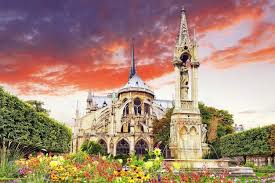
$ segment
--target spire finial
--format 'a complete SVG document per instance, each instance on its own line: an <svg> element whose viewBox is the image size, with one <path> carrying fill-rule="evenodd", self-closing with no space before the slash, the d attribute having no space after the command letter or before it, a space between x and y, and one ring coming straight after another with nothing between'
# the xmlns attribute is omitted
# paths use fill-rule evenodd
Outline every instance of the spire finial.
<svg viewBox="0 0 275 183"><path fill-rule="evenodd" d="M134 55L134 39L132 39L132 43L131 58L131 68L129 78L130 80L136 73L135 58Z"/></svg>
<svg viewBox="0 0 275 183"><path fill-rule="evenodd" d="M184 7L182 7L181 12L181 18L180 27L178 40L178 44L181 46L188 44L189 44L190 40L189 41L189 36L187 22L185 13L187 12L185 11Z"/></svg>
<svg viewBox="0 0 275 183"><path fill-rule="evenodd" d="M186 11L185 10L184 6L182 5L181 13L182 12Z"/></svg>
<svg viewBox="0 0 275 183"><path fill-rule="evenodd" d="M80 114L79 111L79 101L77 99L76 112L76 119L78 119Z"/></svg>

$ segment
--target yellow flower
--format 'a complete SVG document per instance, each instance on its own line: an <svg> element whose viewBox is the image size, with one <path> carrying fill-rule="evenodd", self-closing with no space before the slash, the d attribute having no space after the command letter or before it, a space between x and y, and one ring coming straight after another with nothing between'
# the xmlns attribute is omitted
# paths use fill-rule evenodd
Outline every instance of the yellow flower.
<svg viewBox="0 0 275 183"><path fill-rule="evenodd" d="M58 177L57 175L53 174L51 174L51 179L53 182L57 182L59 178Z"/></svg>
<svg viewBox="0 0 275 183"><path fill-rule="evenodd" d="M51 161L50 163L50 167L53 168L57 167L59 164L59 162L57 161Z"/></svg>
<svg viewBox="0 0 275 183"><path fill-rule="evenodd" d="M160 159L161 158L157 157L156 156L155 161L160 161Z"/></svg>
<svg viewBox="0 0 275 183"><path fill-rule="evenodd" d="M122 159L118 159L118 161L121 165L123 162L123 160Z"/></svg>
<svg viewBox="0 0 275 183"><path fill-rule="evenodd" d="M179 170L181 168L181 164L177 162L173 162L175 163L172 163L172 165L175 170Z"/></svg>
<svg viewBox="0 0 275 183"><path fill-rule="evenodd" d="M160 156L161 154L161 150L159 148L155 148L154 151L153 151L156 156Z"/></svg>
<svg viewBox="0 0 275 183"><path fill-rule="evenodd" d="M146 181L150 179L150 175L148 174L144 176L144 180Z"/></svg>
<svg viewBox="0 0 275 183"><path fill-rule="evenodd" d="M153 167L153 162L152 161L148 161L144 163L144 167L147 169L149 169Z"/></svg>

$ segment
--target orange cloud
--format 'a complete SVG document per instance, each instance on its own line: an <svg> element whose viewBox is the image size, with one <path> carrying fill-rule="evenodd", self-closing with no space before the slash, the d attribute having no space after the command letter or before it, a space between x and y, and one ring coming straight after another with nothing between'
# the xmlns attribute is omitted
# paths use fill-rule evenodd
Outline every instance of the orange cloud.
<svg viewBox="0 0 275 183"><path fill-rule="evenodd" d="M252 33L244 38L238 41L238 44L232 47L229 47L225 49L221 50L214 51L211 55L203 60L203 63L210 63L216 67L224 69L242 64L248 63L259 62L266 62L275 63L275 47L274 43L269 40L274 40L275 30L275 25L267 23L260 23L256 24Z"/></svg>
<svg viewBox="0 0 275 183"><path fill-rule="evenodd" d="M123 32L118 32L119 27L115 27L117 32L107 29L95 34L93 45L85 45L91 42L80 42L75 41L76 46L68 46L68 48L63 50L67 45L57 44L56 48L62 48L64 54L57 55L51 54L52 48L49 40L49 45L45 46L45 52L41 51L37 51L35 47L28 47L19 51L0 52L0 83L12 85L18 88L22 94L39 94L56 95L65 90L69 92L72 90L102 90L122 87L127 82L130 64L130 58L129 39L130 36ZM252 34L240 40L236 46L221 50L214 51L209 57L204 59L203 63L211 63L218 68L223 68L232 67L243 63L256 62L274 62L274 46L265 44L263 40L270 39L268 32L274 32L274 26L267 24L260 24L264 14L263 6L266 5L266 0L261 0L254 3L247 0L239 1L239 4L227 0L222 3L218 3L213 5L209 2L204 3L210 5L206 8L198 1L199 6L203 9L198 11L194 6L195 14L190 11L190 26L196 26L200 37L207 32L214 30L222 30L238 23L244 20L251 19L255 20L257 24ZM174 45L177 32L179 19L178 14L173 13L173 16L168 13L167 15L157 13L153 14L149 13L149 21L144 20L143 29L139 28L135 33L136 24L132 24L132 17L136 18L134 14L128 17L132 26L126 27L138 37L135 41L136 53L135 52L139 75L145 80L150 80L164 75L173 71L173 67L171 63ZM102 16L109 20L111 16L104 17L108 14L103 13ZM156 20L160 22L158 26L150 24L156 23ZM116 55L121 49L123 51L122 55ZM77 25L73 31L79 32ZM66 39L61 36L60 43ZM108 37L102 41L100 37ZM164 1L161 3L168 3Z"/></svg>

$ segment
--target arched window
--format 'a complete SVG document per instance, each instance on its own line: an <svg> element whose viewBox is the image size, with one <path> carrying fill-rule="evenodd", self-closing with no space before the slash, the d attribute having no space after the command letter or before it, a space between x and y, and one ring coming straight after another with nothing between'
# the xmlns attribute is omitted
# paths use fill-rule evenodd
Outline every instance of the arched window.
<svg viewBox="0 0 275 183"><path fill-rule="evenodd" d="M146 103L144 105L144 113L150 115L150 105Z"/></svg>
<svg viewBox="0 0 275 183"><path fill-rule="evenodd" d="M196 129L193 125L190 130L190 135L196 135L197 131L196 133Z"/></svg>
<svg viewBox="0 0 275 183"><path fill-rule="evenodd" d="M101 138L98 142L103 148L105 154L107 154L107 143L102 139Z"/></svg>
<svg viewBox="0 0 275 183"><path fill-rule="evenodd" d="M139 98L135 98L134 101L134 111L135 115L141 115L141 100Z"/></svg>
<svg viewBox="0 0 275 183"><path fill-rule="evenodd" d="M126 105L123 110L123 116L128 116L129 114L129 104L126 104Z"/></svg>
<svg viewBox="0 0 275 183"><path fill-rule="evenodd" d="M121 128L121 133L129 133L130 131L130 124L128 123L124 123Z"/></svg>
<svg viewBox="0 0 275 183"><path fill-rule="evenodd" d="M135 128L135 132L144 132L144 128L142 124L139 123Z"/></svg>
<svg viewBox="0 0 275 183"><path fill-rule="evenodd" d="M129 146L128 142L125 140L124 139L120 140L117 144L116 149L116 154L119 155L125 155L129 154L130 149Z"/></svg>
<svg viewBox="0 0 275 183"><path fill-rule="evenodd" d="M146 142L145 141L141 139L141 140L138 141L135 146L135 151L138 156L141 155L145 155L146 154L148 150L148 146Z"/></svg>

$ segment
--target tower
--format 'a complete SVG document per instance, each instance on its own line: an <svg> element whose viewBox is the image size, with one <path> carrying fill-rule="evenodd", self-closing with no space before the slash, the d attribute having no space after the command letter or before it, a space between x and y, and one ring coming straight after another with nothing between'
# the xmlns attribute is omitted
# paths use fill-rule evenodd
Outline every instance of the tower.
<svg viewBox="0 0 275 183"><path fill-rule="evenodd" d="M182 7L181 14L181 18L179 34L176 43L174 52L173 63L176 75L175 98L175 107L171 118L170 133L170 141L171 157L178 159L202 159L202 126L200 112L198 106L198 71L199 63L195 53L197 48L197 43L195 39L191 40L189 35L185 11ZM191 87L191 100L189 96L190 90L190 85Z"/></svg>
<svg viewBox="0 0 275 183"><path fill-rule="evenodd" d="M94 102L92 93L90 92L92 91L89 91L87 99L87 108L86 109L87 113L89 113L93 111L96 111L98 108L96 103Z"/></svg>

